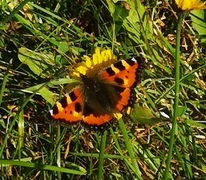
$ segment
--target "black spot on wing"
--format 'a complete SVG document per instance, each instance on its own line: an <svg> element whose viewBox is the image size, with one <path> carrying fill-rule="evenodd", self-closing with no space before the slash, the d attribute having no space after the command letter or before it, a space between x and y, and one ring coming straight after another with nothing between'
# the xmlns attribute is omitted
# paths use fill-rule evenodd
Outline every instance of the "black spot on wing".
<svg viewBox="0 0 206 180"><path fill-rule="evenodd" d="M75 103L75 111L79 113L80 112L82 111L82 107L80 103Z"/></svg>
<svg viewBox="0 0 206 180"><path fill-rule="evenodd" d="M124 80L121 78L115 77L115 82L120 85L124 84Z"/></svg>
<svg viewBox="0 0 206 180"><path fill-rule="evenodd" d="M59 102L59 104L60 102L63 108L67 107L68 103L67 105L67 97L65 95Z"/></svg>
<svg viewBox="0 0 206 180"><path fill-rule="evenodd" d="M125 69L125 67L122 63L122 61L120 61L114 64L115 69L116 68L120 71L126 70Z"/></svg>
<svg viewBox="0 0 206 180"><path fill-rule="evenodd" d="M78 98L77 97L74 92L75 91L73 91L69 93L69 97L70 97L72 101L74 101Z"/></svg>
<svg viewBox="0 0 206 180"><path fill-rule="evenodd" d="M53 106L53 113L54 115L59 113L59 111L56 104Z"/></svg>
<svg viewBox="0 0 206 180"><path fill-rule="evenodd" d="M115 75L115 71L112 71L114 70L110 67L106 69L106 73L107 72L109 76L114 76Z"/></svg>

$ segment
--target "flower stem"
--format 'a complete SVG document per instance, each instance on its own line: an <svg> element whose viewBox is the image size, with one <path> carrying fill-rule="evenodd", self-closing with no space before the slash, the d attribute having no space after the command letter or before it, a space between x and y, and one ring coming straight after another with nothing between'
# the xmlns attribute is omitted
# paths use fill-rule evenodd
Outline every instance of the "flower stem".
<svg viewBox="0 0 206 180"><path fill-rule="evenodd" d="M172 120L172 128L170 136L169 150L166 164L166 168L163 179L165 180L169 178L168 175L170 167L170 163L172 158L174 142L175 140L175 134L177 126L177 116L179 100L179 92L180 86L179 82L180 78L180 38L182 22L184 18L184 13L182 13L178 18L178 23L176 37L176 46L175 63L175 93L174 106Z"/></svg>

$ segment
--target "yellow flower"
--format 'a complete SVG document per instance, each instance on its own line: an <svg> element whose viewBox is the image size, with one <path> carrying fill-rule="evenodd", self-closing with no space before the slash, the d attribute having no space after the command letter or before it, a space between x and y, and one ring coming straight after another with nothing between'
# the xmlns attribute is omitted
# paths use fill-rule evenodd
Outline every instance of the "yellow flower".
<svg viewBox="0 0 206 180"><path fill-rule="evenodd" d="M99 49L101 48L97 48L96 47L95 52L91 57L85 55L84 58L86 60L76 65L75 69L70 73L70 77L76 79L78 79L82 76L80 75L85 75L88 77L92 77L96 75L100 70L106 67L107 67L113 63L117 61L117 59L115 55L114 55L110 49L104 50Z"/></svg>
<svg viewBox="0 0 206 180"><path fill-rule="evenodd" d="M206 9L206 2L202 3L204 2L201 2L201 0L175 0L176 3L178 7L179 8L183 11L187 11L196 10Z"/></svg>

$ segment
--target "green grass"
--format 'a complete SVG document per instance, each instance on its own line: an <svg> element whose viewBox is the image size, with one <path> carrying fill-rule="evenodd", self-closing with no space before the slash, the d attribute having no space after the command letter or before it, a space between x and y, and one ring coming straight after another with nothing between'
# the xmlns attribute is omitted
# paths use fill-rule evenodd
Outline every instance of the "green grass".
<svg viewBox="0 0 206 180"><path fill-rule="evenodd" d="M159 1L130 2L96 1L92 0L80 1L34 1L30 2L25 0L13 5L8 1L3 1L0 5L0 95L0 175L1 179L151 179L206 179L206 142L205 138L206 120L206 97L205 28L204 11L193 11L183 22L180 43L180 56L179 102L174 105L175 93L175 68L177 15L175 3L167 6ZM103 133L90 131L79 126L65 126L57 125L47 119L46 115L53 105L63 94L64 85L72 86L76 81L67 77L70 68L76 63L81 61L84 55L92 55L96 46L104 48L111 48L116 56L120 59L128 58L132 56L142 56L145 62L145 66L141 82L136 89L138 99L130 118L124 118L118 122L114 126ZM174 137L171 144L171 130L173 114L176 108L177 126L173 129ZM172 152L171 160L167 160L169 151ZM168 118L164 117L162 113L167 114ZM165 174L166 166L169 171Z"/></svg>

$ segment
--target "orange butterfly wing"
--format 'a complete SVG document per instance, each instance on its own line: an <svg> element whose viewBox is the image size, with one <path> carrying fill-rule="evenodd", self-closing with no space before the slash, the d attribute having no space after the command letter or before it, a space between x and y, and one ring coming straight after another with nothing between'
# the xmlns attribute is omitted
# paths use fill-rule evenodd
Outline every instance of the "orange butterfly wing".
<svg viewBox="0 0 206 180"><path fill-rule="evenodd" d="M102 129L110 123L113 118L115 120L114 113L124 113L128 106L131 107L136 98L134 89L133 89L140 80L140 77L143 66L143 61L139 58L137 59L133 58L128 60L122 60L118 62L113 64L99 73L97 75L101 83L99 83L94 79L97 77L87 78L88 82L85 82L82 77L83 82L83 86L78 86L65 95L60 101L55 104L53 108L50 112L50 114L54 120L58 121L58 120L67 122L68 123L75 123L80 121L85 125L91 128L96 129ZM95 92L95 88L96 86L100 88L99 92ZM94 88L94 92L90 91ZM92 96L88 95L92 93ZM87 88L91 88L90 90Z"/></svg>

